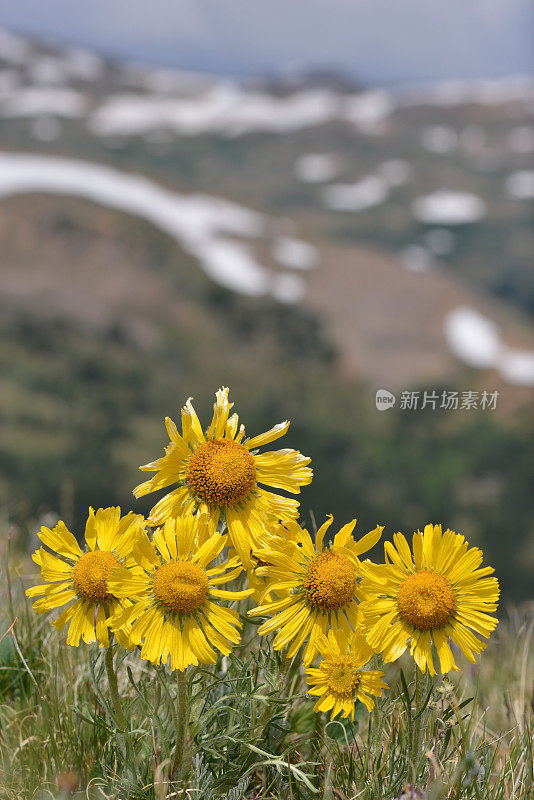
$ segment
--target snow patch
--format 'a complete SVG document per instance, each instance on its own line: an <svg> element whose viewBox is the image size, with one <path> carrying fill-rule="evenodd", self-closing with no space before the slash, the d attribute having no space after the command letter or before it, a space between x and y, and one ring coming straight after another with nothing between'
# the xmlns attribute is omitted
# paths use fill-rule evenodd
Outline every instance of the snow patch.
<svg viewBox="0 0 534 800"><path fill-rule="evenodd" d="M315 154L311 153L300 156L296 161L294 167L294 171L297 178L303 182L318 183L329 181L338 175L340 170L340 166L338 158L334 155L330 154Z"/></svg>
<svg viewBox="0 0 534 800"><path fill-rule="evenodd" d="M389 198L389 188L387 182L379 176L371 175L351 184L333 184L324 188L322 195L323 204L329 209L342 211L361 211L384 203Z"/></svg>
<svg viewBox="0 0 534 800"><path fill-rule="evenodd" d="M271 251L274 258L282 265L289 268L301 270L308 270L317 266L318 262L318 253L315 247L306 242L289 237L280 237L275 240Z"/></svg>
<svg viewBox="0 0 534 800"><path fill-rule="evenodd" d="M448 313L444 321L444 335L451 352L460 360L472 367L497 370L503 379L510 383L520 386L534 386L534 351L521 350L508 347L503 342L497 325L474 309L467 307L459 307Z"/></svg>
<svg viewBox="0 0 534 800"><path fill-rule="evenodd" d="M502 377L510 383L523 386L534 386L534 352L530 351L516 350L508 348L504 348L500 361L500 370Z"/></svg>
<svg viewBox="0 0 534 800"><path fill-rule="evenodd" d="M305 286L301 278L287 274L278 275L268 270L257 261L249 244L239 241L238 237L248 238L262 236L267 226L267 219L262 215L245 207L226 200L200 194L182 195L167 189L140 175L122 173L110 167L87 162L46 156L0 153L0 196L37 192L76 196L144 218L154 224L177 240L183 248L197 258L205 272L215 281L234 291L250 296L271 294L286 303L295 302L303 296Z"/></svg>
<svg viewBox="0 0 534 800"><path fill-rule="evenodd" d="M495 366L501 345L498 327L492 322L475 310L468 307L459 307L450 312L446 317L444 323L444 332L447 343L452 353L460 360L472 367L481 368L491 368Z"/></svg>
<svg viewBox="0 0 534 800"><path fill-rule="evenodd" d="M384 123L395 109L395 103L391 93L385 90L370 90L345 98L342 114L342 118L348 121L362 132L370 135L383 133L385 129Z"/></svg>
<svg viewBox="0 0 534 800"><path fill-rule="evenodd" d="M412 205L412 212L415 219L425 224L454 226L477 222L485 216L486 206L483 200L475 194L464 192L457 192L446 190L438 190L428 195L417 198Z"/></svg>
<svg viewBox="0 0 534 800"><path fill-rule="evenodd" d="M0 118L10 118L40 116L47 115L68 118L75 118L82 117L85 112L85 98L82 93L69 89L29 87L7 93L0 100Z"/></svg>
<svg viewBox="0 0 534 800"><path fill-rule="evenodd" d="M516 199L522 200L534 198L534 170L525 170L512 173L507 177L505 184L505 189L509 195Z"/></svg>
<svg viewBox="0 0 534 800"><path fill-rule="evenodd" d="M154 128L167 128L180 135L189 136L212 132L235 136L257 131L285 133L319 125L335 117L339 100L332 91L314 91L302 92L280 98L263 93L247 92L231 82L222 82L200 96L183 98L126 94L111 97L102 104L89 119L88 126L93 133L103 136L122 134L126 135L143 134Z"/></svg>

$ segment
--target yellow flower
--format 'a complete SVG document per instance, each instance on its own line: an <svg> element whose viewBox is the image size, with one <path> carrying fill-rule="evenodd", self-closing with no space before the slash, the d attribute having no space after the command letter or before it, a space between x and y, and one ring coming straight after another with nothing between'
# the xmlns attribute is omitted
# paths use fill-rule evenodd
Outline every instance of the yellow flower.
<svg viewBox="0 0 534 800"><path fill-rule="evenodd" d="M289 519L297 517L298 502L261 488L260 484L299 494L301 486L311 483L312 470L307 466L311 460L295 450L289 449L260 453L256 449L285 435L290 422L280 423L267 432L246 440L244 425L239 426L237 413L229 416L232 405L228 400L228 388L217 391L212 422L204 432L189 398L182 411L182 431L181 435L173 421L166 417L166 426L170 441L163 457L140 468L157 474L135 488L134 495L140 497L155 491L175 485L152 509L148 523L157 525L169 518L185 516L197 512L209 514L214 531L220 519L226 520L230 540L246 568L251 569L250 551L260 545L267 519Z"/></svg>
<svg viewBox="0 0 534 800"><path fill-rule="evenodd" d="M171 669L185 670L188 666L216 662L218 650L226 655L240 639L239 630L242 626L237 612L218 604L219 600L238 600L249 596L252 590L232 591L216 588L221 584L229 582L239 575L243 569L237 558L208 567L220 554L227 542L227 537L216 533L205 539L200 529L207 526L203 517L190 517L185 519L167 520L163 528L155 529L152 543L144 531L137 539L133 552L138 569L116 568L109 579L109 585L118 598L134 598L133 604L118 612L111 620L112 630L126 629L129 633L129 646L141 645L141 657L156 664L166 663L170 655Z"/></svg>
<svg viewBox="0 0 534 800"><path fill-rule="evenodd" d="M309 533L293 521L285 525L287 538L276 536L272 538L268 548L256 550L255 556L269 564L256 570L259 575L267 575L270 579L268 591L279 595L288 589L291 593L275 601L268 602L248 612L253 616L269 614L273 617L261 625L258 632L263 635L278 630L273 647L278 650L290 644L286 657L292 657L310 636L302 659L308 665L318 652L318 640L331 627L348 635L358 626L358 579L361 575L361 565L358 556L375 545L380 537L383 529L380 525L357 542L352 535L356 520L342 527L328 548L323 547L324 536L333 519L331 515L317 532L315 546Z"/></svg>
<svg viewBox="0 0 534 800"><path fill-rule="evenodd" d="M310 694L320 696L314 707L315 712L330 712L333 720L341 711L344 718L351 716L353 722L355 703L359 699L370 712L374 706L374 700L368 695L381 696L387 684L381 680L384 674L382 671L361 669L367 664L373 653L361 633L353 633L350 637L335 635L330 631L328 638L322 636L319 642L319 649L323 658L318 669L309 667L306 671Z"/></svg>
<svg viewBox="0 0 534 800"><path fill-rule="evenodd" d="M499 587L496 577L487 577L495 571L492 567L479 568L483 558L482 550L469 547L463 536L447 529L444 534L440 525L427 525L422 533L418 531L413 536L413 555L404 536L399 533L394 536L394 544L385 543L386 565L365 565L365 575L361 588L365 597L360 606L368 643L389 662L398 659L406 649L411 638L410 652L422 673L428 668L431 675L436 675L432 658L431 645L435 646L443 674L457 668L449 643L449 637L472 662L476 664L475 653L480 653L486 646L473 632L488 637L497 626L497 619L487 613L495 611L499 594Z"/></svg>
<svg viewBox="0 0 534 800"><path fill-rule="evenodd" d="M67 641L68 645L78 646L81 638L86 643L98 641L101 646L109 646L108 617L122 608L123 604L111 591L108 582L109 575L114 567L133 564L131 553L136 535L144 528L143 516L130 513L121 518L120 508L98 509L96 515L91 507L85 529L86 552L82 551L75 537L61 521L52 529L42 527L39 536L44 545L57 554L53 554L41 547L31 557L40 566L42 578L48 582L26 590L27 597L43 596L32 604L36 613L44 613L73 601L52 624L60 631L69 622Z"/></svg>

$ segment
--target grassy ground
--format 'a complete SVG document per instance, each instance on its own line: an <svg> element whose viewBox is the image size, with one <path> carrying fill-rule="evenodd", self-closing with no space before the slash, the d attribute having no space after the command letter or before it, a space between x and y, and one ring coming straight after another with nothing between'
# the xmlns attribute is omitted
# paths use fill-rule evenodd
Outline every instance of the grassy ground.
<svg viewBox="0 0 534 800"><path fill-rule="evenodd" d="M254 626L247 622L242 647L212 668L198 668L188 674L192 720L186 747L187 794L169 778L175 747L177 674L155 669L134 655L116 654L119 687L130 731L127 737L116 731L116 714L110 701L103 652L93 646L69 647L44 617L35 615L23 598L22 587L29 580L27 562L11 566L8 575L3 558L3 593L0 653L0 800L66 798L98 800L146 800L185 796L205 800L277 799L388 800L401 796L408 780L423 792L404 795L418 800L528 800L533 792L532 719L532 662L529 656L534 620L532 606L500 608L501 623L476 669L460 656L462 670L449 680L438 678L420 717L422 732L418 747L413 666L409 659L385 668L390 687L371 716L359 706L355 724L328 723L323 715L313 714L313 700L307 697L302 665L273 655L268 637L257 638Z"/></svg>

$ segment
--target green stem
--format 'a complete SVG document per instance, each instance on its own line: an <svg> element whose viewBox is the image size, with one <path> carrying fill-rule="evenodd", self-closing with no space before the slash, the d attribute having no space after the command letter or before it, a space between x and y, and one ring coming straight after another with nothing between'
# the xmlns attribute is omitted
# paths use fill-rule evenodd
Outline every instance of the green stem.
<svg viewBox="0 0 534 800"><path fill-rule="evenodd" d="M189 724L188 682L186 671L177 670L177 700L176 729L175 733L176 739L176 749L171 771L172 775L183 780L187 776L188 768L187 737Z"/></svg>
<svg viewBox="0 0 534 800"><path fill-rule="evenodd" d="M323 770L319 774L319 787L321 800L325 800L327 791L327 779L328 765L323 757L323 753L325 745L325 715L321 712L314 714L314 737L316 741L318 757L319 762L323 765Z"/></svg>
<svg viewBox="0 0 534 800"><path fill-rule="evenodd" d="M364 772L365 780L367 788L365 794L365 798L374 798L377 790L373 787L376 779L376 765L378 761L377 757L380 747L385 717L378 700L369 716L368 734L365 751Z"/></svg>
<svg viewBox="0 0 534 800"><path fill-rule="evenodd" d="M372 735L373 731L374 709L369 716L368 728L367 735L365 752L364 771L363 770L364 781L367 782L368 778L369 763L371 755Z"/></svg>
<svg viewBox="0 0 534 800"><path fill-rule="evenodd" d="M422 743L422 737L425 719L426 715L423 712L423 706L429 691L431 678L428 669L423 674L417 666L415 668L415 709L413 725L411 748L411 779L414 786L416 785L420 760L420 751Z"/></svg>
<svg viewBox="0 0 534 800"><path fill-rule="evenodd" d="M117 676L114 665L114 649L112 640L111 639L109 645L106 649L105 658L105 663L110 693L114 710L115 721L123 736L125 761L133 779L137 781L137 773L134 756L129 735L129 727L123 709L118 688Z"/></svg>
<svg viewBox="0 0 534 800"><path fill-rule="evenodd" d="M244 759L242 763L242 771L245 772L248 758L253 751L249 748L256 746L269 723L273 714L274 697L278 698L284 685L293 662L293 658L288 658L282 653L282 658L278 673L271 696L266 702L261 713L253 726L250 739L247 743L243 742L240 749L241 755ZM228 787L235 786L232 782ZM289 768L287 773L290 774Z"/></svg>
<svg viewBox="0 0 534 800"><path fill-rule="evenodd" d="M117 725L122 731L126 732L127 725L122 706L118 689L117 675L114 668L113 659L113 645L110 641L109 645L106 649L105 662L110 693L114 709L115 717Z"/></svg>
<svg viewBox="0 0 534 800"><path fill-rule="evenodd" d="M261 736L265 728L269 722L272 715L273 702L267 701L255 727L252 738L254 745ZM292 663L292 659L284 657L282 661L274 688L273 696L278 696L285 682Z"/></svg>

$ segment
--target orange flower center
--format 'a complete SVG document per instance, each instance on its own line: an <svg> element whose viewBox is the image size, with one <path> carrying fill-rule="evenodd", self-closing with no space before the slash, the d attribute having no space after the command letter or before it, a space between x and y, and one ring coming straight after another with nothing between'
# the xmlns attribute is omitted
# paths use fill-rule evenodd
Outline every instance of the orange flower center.
<svg viewBox="0 0 534 800"><path fill-rule="evenodd" d="M211 505L232 506L245 499L256 482L256 469L253 457L244 446L232 440L219 439L209 441L198 446L190 459L186 475L186 481L193 490L202 500Z"/></svg>
<svg viewBox="0 0 534 800"><path fill-rule="evenodd" d="M73 585L76 592L82 599L95 604L110 600L112 596L108 591L107 580L113 568L119 566L119 561L113 553L108 551L90 551L80 557L74 566L73 575Z"/></svg>
<svg viewBox="0 0 534 800"><path fill-rule="evenodd" d="M183 561L175 561L161 566L156 571L153 582L153 594L167 608L175 613L190 614L197 610L204 602L208 594L208 579L204 570L194 563Z"/></svg>
<svg viewBox="0 0 534 800"><path fill-rule="evenodd" d="M323 611L332 610L338 610L352 601L354 594L356 575L354 567L346 557L330 551L325 551L311 560L308 566L303 584L304 591L309 604Z"/></svg>
<svg viewBox="0 0 534 800"><path fill-rule="evenodd" d="M448 623L456 609L457 600L455 591L447 578L439 573L427 570L423 570L406 576L397 593L397 604L400 616L407 623L420 630L428 630L442 627Z"/></svg>
<svg viewBox="0 0 534 800"><path fill-rule="evenodd" d="M341 656L332 661L325 662L321 665L321 669L325 672L327 684L330 692L343 698L348 699L353 697L360 684L361 676L361 671L355 667L355 661L349 655Z"/></svg>

